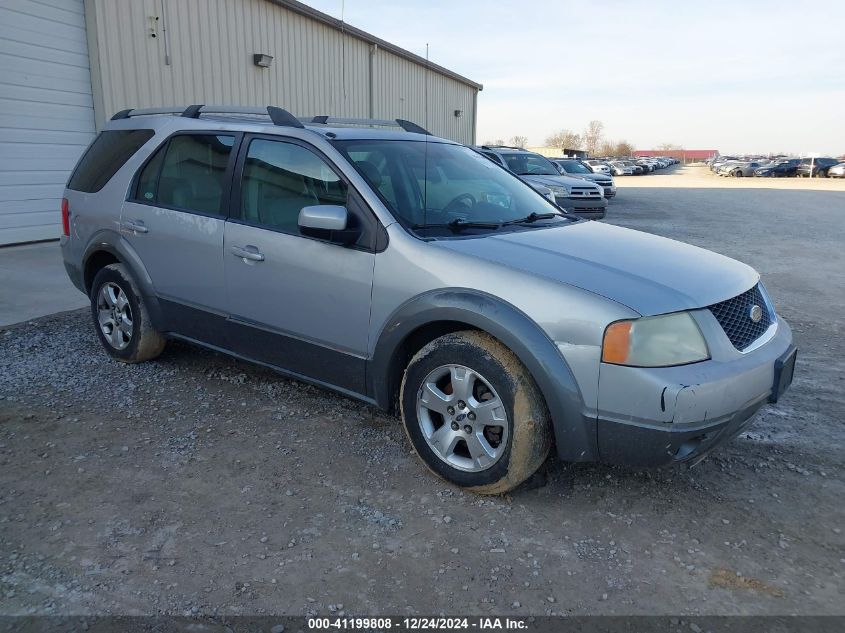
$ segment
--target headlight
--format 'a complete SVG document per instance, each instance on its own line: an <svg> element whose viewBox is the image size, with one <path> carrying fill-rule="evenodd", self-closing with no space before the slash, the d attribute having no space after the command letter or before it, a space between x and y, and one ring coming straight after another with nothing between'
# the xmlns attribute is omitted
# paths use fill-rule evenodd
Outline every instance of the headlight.
<svg viewBox="0 0 845 633"><path fill-rule="evenodd" d="M664 367L691 363L710 359L709 351L705 340L695 321L689 313L681 312L667 315L614 322L605 329L602 351L602 362L614 364L641 367Z"/></svg>
<svg viewBox="0 0 845 633"><path fill-rule="evenodd" d="M549 188L553 193L554 195L563 197L567 197L571 194L568 188L563 186L549 186Z"/></svg>

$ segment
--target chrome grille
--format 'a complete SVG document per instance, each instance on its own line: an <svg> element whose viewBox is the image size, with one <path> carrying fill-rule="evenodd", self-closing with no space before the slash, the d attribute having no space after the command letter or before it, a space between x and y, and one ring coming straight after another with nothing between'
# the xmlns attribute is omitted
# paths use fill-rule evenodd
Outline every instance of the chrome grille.
<svg viewBox="0 0 845 633"><path fill-rule="evenodd" d="M592 187L572 187L571 192L571 197L601 197L602 193L600 190Z"/></svg>
<svg viewBox="0 0 845 633"><path fill-rule="evenodd" d="M718 321L735 348L741 351L745 349L762 335L772 323L770 308L758 284L746 292L728 300L712 305L708 308ZM751 309L756 305L762 309L762 316L758 322L754 322L751 317Z"/></svg>

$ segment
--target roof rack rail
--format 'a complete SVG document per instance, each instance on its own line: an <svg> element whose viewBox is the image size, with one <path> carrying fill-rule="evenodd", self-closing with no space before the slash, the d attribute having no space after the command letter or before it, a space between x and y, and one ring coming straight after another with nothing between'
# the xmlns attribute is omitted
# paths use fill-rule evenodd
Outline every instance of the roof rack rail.
<svg viewBox="0 0 845 633"><path fill-rule="evenodd" d="M412 122L402 119L395 119L391 120L383 119L349 118L343 118L321 115L303 119L309 123L325 125L337 124L394 127L399 127L408 132L426 135L432 135L427 130Z"/></svg>
<svg viewBox="0 0 845 633"><path fill-rule="evenodd" d="M484 149L509 149L527 151L525 148L512 146L502 145L482 145L481 148Z"/></svg>
<svg viewBox="0 0 845 633"><path fill-rule="evenodd" d="M269 117L274 125L298 128L305 127L296 117L286 110L275 106L269 106L265 108L237 106L210 106L199 104L180 107L165 107L122 110L111 117L111 120L119 120L137 116L169 114L176 114L188 118L199 118L201 114L235 114L264 115Z"/></svg>

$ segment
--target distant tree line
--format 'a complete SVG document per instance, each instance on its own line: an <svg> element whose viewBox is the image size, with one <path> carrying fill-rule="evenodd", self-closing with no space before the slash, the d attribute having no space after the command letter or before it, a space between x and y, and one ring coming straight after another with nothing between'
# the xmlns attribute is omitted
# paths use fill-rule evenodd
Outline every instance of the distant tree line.
<svg viewBox="0 0 845 633"><path fill-rule="evenodd" d="M591 156L627 157L632 155L635 149L633 145L625 140L613 140L604 138L604 124L597 119L589 122L586 128L581 134L568 129L563 129L545 138L545 146L565 150L584 150ZM485 141L483 145L505 145L514 147L525 148L528 140L525 136L515 135L506 141L502 139ZM662 143L656 148L667 152L681 150L682 146L671 143Z"/></svg>

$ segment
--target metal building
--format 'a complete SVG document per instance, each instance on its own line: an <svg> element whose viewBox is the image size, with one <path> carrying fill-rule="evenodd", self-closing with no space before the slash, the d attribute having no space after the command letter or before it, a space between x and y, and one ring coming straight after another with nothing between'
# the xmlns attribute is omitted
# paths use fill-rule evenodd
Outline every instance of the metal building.
<svg viewBox="0 0 845 633"><path fill-rule="evenodd" d="M183 104L279 105L300 116L324 114L347 117L404 118L421 124L434 134L469 144L475 143L477 95L483 86L294 0L3 0L0 10L0 245L58 237L60 196L70 170L95 133L113 113L125 108Z"/></svg>

